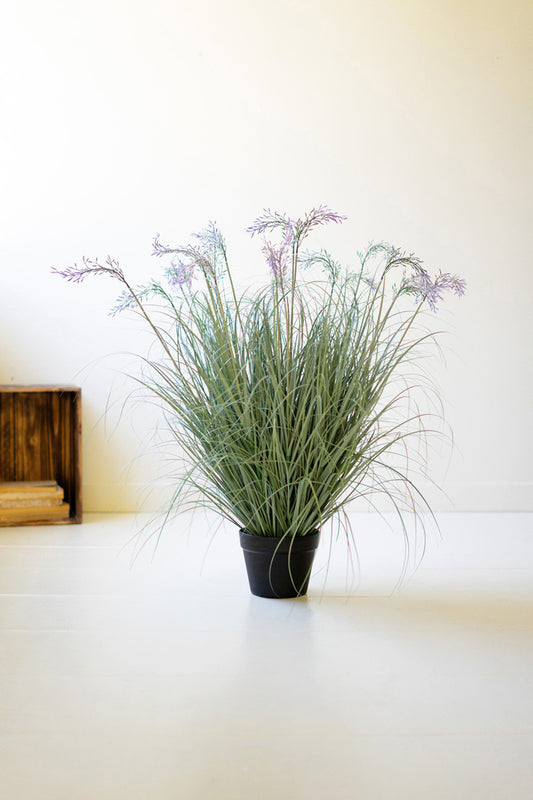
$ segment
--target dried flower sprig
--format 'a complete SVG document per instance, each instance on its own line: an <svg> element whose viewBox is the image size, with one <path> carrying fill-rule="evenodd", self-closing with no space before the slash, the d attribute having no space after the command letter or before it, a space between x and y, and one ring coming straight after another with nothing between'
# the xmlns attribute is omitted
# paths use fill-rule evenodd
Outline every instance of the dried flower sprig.
<svg viewBox="0 0 533 800"><path fill-rule="evenodd" d="M425 270L419 272L406 281L404 285L404 291L415 294L415 301L419 303L427 301L430 309L435 313L437 310L437 303L441 301L444 292L450 291L460 298L464 294L466 289L466 280L450 273L444 273L441 271L433 281Z"/></svg>
<svg viewBox="0 0 533 800"><path fill-rule="evenodd" d="M376 291L380 284L391 271L399 268L403 270L403 276L396 293L413 294L417 304L427 301L430 311L437 312L437 302L442 300L444 292L450 291L459 297L463 295L466 289L466 280L450 273L440 272L434 280L419 258L412 253L408 253L385 242L371 243L364 253L358 253L363 280ZM374 276L369 274L369 266L373 259L377 259L379 266L374 272Z"/></svg>
<svg viewBox="0 0 533 800"><path fill-rule="evenodd" d="M167 271L167 276L171 284L181 287L185 285L190 287L196 271L200 272L207 280L215 280L219 278L226 272L228 267L226 242L222 234L214 222L210 222L206 228L199 232L192 235L198 244L190 244L183 247L171 247L161 243L159 234L156 235L153 241L153 255L157 257L174 256L174 260L171 266Z"/></svg>
<svg viewBox="0 0 533 800"><path fill-rule="evenodd" d="M61 276L70 282L79 283L85 280L88 276L97 275L106 275L125 283L125 277L118 261L110 256L106 258L105 264L101 264L98 259L82 258L82 265L78 266L75 262L73 266L61 270L56 268L52 268L52 272Z"/></svg>
<svg viewBox="0 0 533 800"><path fill-rule="evenodd" d="M335 212L325 205L320 205L309 212L302 218L294 220L285 214L265 209L261 215L247 228L247 232L253 237L257 235L263 236L262 250L265 256L275 282L284 290L286 282L290 273L291 281L295 280L297 267L300 261L299 250L303 241L315 227L326 224L342 222L347 218ZM281 244L275 244L264 235L278 230L281 234ZM308 257L304 265L309 265Z"/></svg>
<svg viewBox="0 0 533 800"><path fill-rule="evenodd" d="M319 225L334 223L340 223L347 219L345 216L331 210L328 206L322 204L312 209L304 217L293 221L288 215L266 209L246 230L253 236L277 229L282 230L285 236L288 229L292 232L293 238L301 238L307 235L311 230Z"/></svg>
<svg viewBox="0 0 533 800"><path fill-rule="evenodd" d="M262 235L270 231L278 229L282 230L284 233L288 230L293 230L293 224L290 218L286 214L282 214L278 212L273 212L269 209L265 209L262 215L256 218L252 224L245 229L252 237L256 235Z"/></svg>

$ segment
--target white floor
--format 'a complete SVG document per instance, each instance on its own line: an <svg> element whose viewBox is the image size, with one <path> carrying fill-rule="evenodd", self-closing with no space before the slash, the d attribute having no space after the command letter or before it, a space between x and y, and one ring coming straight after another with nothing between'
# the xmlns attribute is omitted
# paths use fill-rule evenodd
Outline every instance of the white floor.
<svg viewBox="0 0 533 800"><path fill-rule="evenodd" d="M342 539L335 542L329 559L329 534L323 537L308 598L294 601L265 600L250 596L236 530L223 527L213 536L206 519L173 522L164 534L154 558L146 547L131 566L135 543L129 541L147 520L129 515L88 516L82 526L0 528L0 797L12 800L301 800L533 800L533 514L510 514L441 514L442 540L431 534L422 566L391 596L401 568L401 535L373 515L353 515L352 522L360 559L359 578L345 569L346 549Z"/></svg>

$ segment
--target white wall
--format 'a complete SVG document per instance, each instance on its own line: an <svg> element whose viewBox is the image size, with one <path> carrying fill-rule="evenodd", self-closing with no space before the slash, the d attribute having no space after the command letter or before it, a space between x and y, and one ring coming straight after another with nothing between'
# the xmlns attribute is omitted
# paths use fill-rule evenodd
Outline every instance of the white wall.
<svg viewBox="0 0 533 800"><path fill-rule="evenodd" d="M242 231L265 206L298 214L323 201L350 218L343 228L324 234L328 245L346 257L372 239L384 239L416 252L429 266L457 272L469 280L468 296L446 307L448 370L436 368L457 446L450 464L436 453L432 470L452 501L435 500L437 508L533 510L531 331L532 275L530 237L532 166L530 143L532 121L531 42L533 7L528 0L328 0L177 0L67 0L3 0L0 30L1 93L0 166L1 383L80 383L84 398L84 480L87 511L136 508L159 468L159 457L136 458L146 450L147 414L139 404L118 415L130 384L119 374L131 364L129 357L107 355L143 348L145 340L128 321L105 316L117 292L106 280L75 287L50 274L50 266L66 266L83 255L115 255L134 278L151 273L159 265L150 258L152 235L160 231L164 240L181 241L213 217L220 224L245 271L256 250ZM110 388L112 406L103 420Z"/></svg>

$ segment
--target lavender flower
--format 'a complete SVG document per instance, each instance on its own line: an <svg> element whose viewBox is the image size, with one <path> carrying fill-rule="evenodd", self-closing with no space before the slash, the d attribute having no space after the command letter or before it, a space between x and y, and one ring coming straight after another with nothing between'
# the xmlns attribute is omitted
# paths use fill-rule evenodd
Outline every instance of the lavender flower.
<svg viewBox="0 0 533 800"><path fill-rule="evenodd" d="M198 233L193 234L193 237L199 240L203 250L207 250L217 254L219 253L225 255L226 253L226 242L221 232L214 221L210 221L207 227Z"/></svg>
<svg viewBox="0 0 533 800"><path fill-rule="evenodd" d="M464 295L466 285L466 281L453 274L440 272L438 276L433 280L428 272L423 266L421 260L412 253L405 252L384 242L371 243L364 253L358 253L361 266L360 274L362 279L373 291L377 291L384 280L388 272L395 268L403 268L403 279L398 287L393 287L394 296L401 293L414 295L417 304L427 300L429 307L433 312L437 312L437 304L442 298L444 292L452 291L458 296ZM369 263L376 259L378 264L373 278L369 276L368 269ZM376 280L378 274L380 278Z"/></svg>
<svg viewBox="0 0 533 800"><path fill-rule="evenodd" d="M312 229L320 225L332 223L338 224L344 221L346 217L333 211L323 204L309 211L303 219L298 219L295 224L295 234L299 241L306 237Z"/></svg>
<svg viewBox="0 0 533 800"><path fill-rule="evenodd" d="M111 310L109 316L115 316L125 310L132 308L138 310L139 306L150 298L155 295L166 297L166 293L160 284L152 279L148 284L137 286L134 290L126 283L127 288L118 296L115 306Z"/></svg>
<svg viewBox="0 0 533 800"><path fill-rule="evenodd" d="M210 254L204 252L198 247L190 245L174 248L162 245L157 234L153 242L153 255L160 257L168 255L173 255L178 257L167 271L167 277L172 285L178 284L181 286L186 282L190 283L197 267L207 277L214 275L214 265Z"/></svg>
<svg viewBox="0 0 533 800"><path fill-rule="evenodd" d="M282 233L282 240L280 245L276 245L271 241L263 236L262 251L266 257L267 263L276 282L282 286L289 269L289 255L293 247L295 236L295 230L292 220L286 215L272 212L267 208L262 216L257 218L246 230L252 237L257 234L262 235L269 231L279 229Z"/></svg>
<svg viewBox="0 0 533 800"><path fill-rule="evenodd" d="M437 279L440 283L441 287L446 290L452 291L456 296L460 297L464 295L467 284L466 280L461 278L456 275L441 272Z"/></svg>
<svg viewBox="0 0 533 800"><path fill-rule="evenodd" d="M82 267L75 263L72 267L68 267L62 270L56 268L52 268L52 272L61 276L71 282L80 283L90 275L104 274L117 279L125 284L125 278L124 274L119 266L119 262L108 255L105 264L101 264L97 259L82 258Z"/></svg>
<svg viewBox="0 0 533 800"><path fill-rule="evenodd" d="M168 255L176 255L181 257L175 266L168 271L170 284L182 286L186 283L190 286L195 270L199 269L207 280L216 279L227 269L227 261L226 244L224 238L214 222L210 222L207 228L192 236L199 241L199 245L190 245L175 247L171 247L162 244L158 233L153 241L153 255L160 257Z"/></svg>
<svg viewBox="0 0 533 800"><path fill-rule="evenodd" d="M292 253L292 262L294 266L299 262L299 248L302 241L314 227L332 222L338 223L343 221L345 217L333 211L323 204L306 214L304 218L293 220L287 215L265 209L263 215L257 218L246 230L252 237L257 234L262 235L270 231L279 230L282 235L281 245L276 246L264 236L262 249L275 280L282 284L289 269L289 253ZM332 269L332 263L322 258L321 263L330 270L333 279L337 278L337 268ZM312 263L312 259L308 255L304 260L304 268Z"/></svg>
<svg viewBox="0 0 533 800"><path fill-rule="evenodd" d="M125 310L133 308L137 306L135 299L130 291L124 290L119 296L116 301L115 305L109 312L109 316L113 317Z"/></svg>
<svg viewBox="0 0 533 800"><path fill-rule="evenodd" d="M154 237L152 244L152 255L156 257L160 257L166 254L169 248L166 246L161 244L160 239L160 235L158 232Z"/></svg>
<svg viewBox="0 0 533 800"><path fill-rule="evenodd" d="M433 281L428 272L421 268L416 271L414 275L407 279L404 284L404 289L409 292L414 292L416 296L416 302L419 303L427 300L429 307L433 312L437 312L437 304L442 298L444 292L451 291L459 297L464 294L466 287L466 281L450 273L440 273Z"/></svg>
<svg viewBox="0 0 533 800"><path fill-rule="evenodd" d="M369 262L375 259L382 264L381 268L381 277L384 277L388 272L394 268L402 267L406 270L410 270L416 273L425 273L421 260L412 253L408 253L386 242L379 242L377 243L370 243L365 252L358 252L358 256L361 264L361 271L367 270Z"/></svg>
<svg viewBox="0 0 533 800"><path fill-rule="evenodd" d="M271 230L280 229L285 233L288 229L292 229L292 224L291 219L287 215L276 212L271 212L270 209L265 209L263 215L257 218L246 230L252 237L257 234L261 235Z"/></svg>
<svg viewBox="0 0 533 800"><path fill-rule="evenodd" d="M278 247L268 240L264 240L262 250L266 258L267 263L275 280L282 285L287 275L289 267L288 254L289 246L285 243Z"/></svg>
<svg viewBox="0 0 533 800"><path fill-rule="evenodd" d="M339 279L341 272L341 267L339 263L333 259L331 255L326 250L322 250L318 252L307 252L302 255L301 262L301 267L305 270L311 268L316 265L321 267L323 271L327 273L332 283L334 283Z"/></svg>
<svg viewBox="0 0 533 800"><path fill-rule="evenodd" d="M319 225L331 223L339 223L346 219L346 217L335 212L324 205L320 205L309 212L304 217L294 221L286 215L278 212L273 212L269 209L265 209L262 216L258 217L246 230L252 236L276 229L281 229L286 237L291 232L293 238L300 240L306 236L313 228Z"/></svg>
<svg viewBox="0 0 533 800"><path fill-rule="evenodd" d="M294 280L297 267L305 268L318 263L328 274L333 284L339 279L341 268L326 251L306 253L300 258L300 246L309 233L319 225L341 222L347 218L322 204L312 209L304 217L294 220L288 215L266 209L247 229L251 236L259 235L263 237L262 250L275 281L283 288L289 274ZM445 292L450 291L460 297L465 293L466 281L455 275L441 271L434 280L417 257L385 243L377 243L369 246L364 254L359 252L360 270L354 277L368 286L374 294L383 286L388 272L394 267L401 267L404 273L399 287L393 286L393 294L405 293L414 294L417 304L426 300L434 313ZM153 255L157 257L173 256L172 265L165 271L169 286L190 287L196 271L200 270L207 282L217 284L220 276L229 271L225 241L215 222L210 222L206 228L193 236L197 243L173 248L161 243L158 233L153 240ZM104 274L119 280L125 287L112 313L128 308L151 294L167 297L162 286L154 282L148 287L133 290L126 280L118 261L108 256L104 263L84 257L81 265L76 264L63 270L55 269L51 271L73 282L81 282L89 275ZM276 230L280 235L279 244L274 244L265 235ZM369 272L368 267L371 261L377 261L373 275ZM347 273L347 280L351 280L351 274Z"/></svg>
<svg viewBox="0 0 533 800"><path fill-rule="evenodd" d="M295 229L293 224L290 218L288 218L286 227L285 228L282 243L283 247L288 248L286 249L292 248L295 238Z"/></svg>
<svg viewBox="0 0 533 800"><path fill-rule="evenodd" d="M168 282L171 286L177 286L181 288L186 285L190 288L192 284L192 280L194 276L194 264L190 262L186 263L179 261L177 263L173 263L168 269L166 274Z"/></svg>

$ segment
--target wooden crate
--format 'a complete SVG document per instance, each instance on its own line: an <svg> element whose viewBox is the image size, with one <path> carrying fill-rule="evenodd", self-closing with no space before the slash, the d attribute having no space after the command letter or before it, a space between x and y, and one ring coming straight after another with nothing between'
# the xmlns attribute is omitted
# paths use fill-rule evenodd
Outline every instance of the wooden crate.
<svg viewBox="0 0 533 800"><path fill-rule="evenodd" d="M64 490L64 500L70 504L70 515L68 519L53 521L17 521L16 525L22 525L79 523L82 519L81 456L81 389L73 386L0 386L0 482L15 481L44 481L55 480Z"/></svg>

